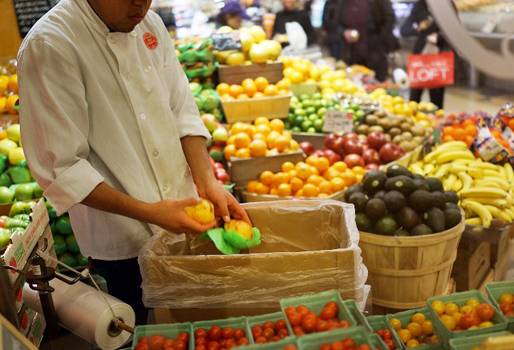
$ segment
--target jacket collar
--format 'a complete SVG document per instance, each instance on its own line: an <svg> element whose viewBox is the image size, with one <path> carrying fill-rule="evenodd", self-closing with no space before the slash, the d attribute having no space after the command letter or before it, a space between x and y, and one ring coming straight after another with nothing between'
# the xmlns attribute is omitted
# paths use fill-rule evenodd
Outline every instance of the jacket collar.
<svg viewBox="0 0 514 350"><path fill-rule="evenodd" d="M106 36L110 31L106 24L102 21L89 4L87 0L72 0L79 8L82 13L83 13L85 20L89 23L91 28L103 35Z"/></svg>

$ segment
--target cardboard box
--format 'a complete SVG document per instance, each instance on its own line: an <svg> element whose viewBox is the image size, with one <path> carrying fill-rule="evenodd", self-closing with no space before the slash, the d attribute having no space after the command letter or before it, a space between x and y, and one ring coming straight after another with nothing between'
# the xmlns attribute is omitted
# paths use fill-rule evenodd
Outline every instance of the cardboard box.
<svg viewBox="0 0 514 350"><path fill-rule="evenodd" d="M11 244L6 249L4 253L0 258L0 263L7 264L11 266L22 270L27 262L27 260L32 253L39 239L43 234L49 222L48 212L45 203L43 199L40 199L33 209L31 216L31 222L24 232L21 234L16 234L11 237ZM19 274L14 271L9 271L9 276L12 282L15 282L19 275Z"/></svg>
<svg viewBox="0 0 514 350"><path fill-rule="evenodd" d="M229 255L220 255L209 240L194 239L188 247L176 236L166 234L154 236L141 251L139 261L143 277L144 302L149 307L173 309L167 313L173 315L175 320L213 319L239 315L253 315L279 310L279 299L334 289L339 290L344 298L364 299L364 283L367 277L367 270L363 264L358 245L358 231L355 224L355 213L352 205L329 200L313 201L285 201L254 203L243 205L262 234L262 244L245 254Z"/></svg>
<svg viewBox="0 0 514 350"><path fill-rule="evenodd" d="M467 238L466 239L463 233L463 236L459 244L457 258L454 264L452 275L456 283L456 289L458 292L473 289L478 289L485 278L491 267L490 260L490 251L491 247L490 243L477 241Z"/></svg>

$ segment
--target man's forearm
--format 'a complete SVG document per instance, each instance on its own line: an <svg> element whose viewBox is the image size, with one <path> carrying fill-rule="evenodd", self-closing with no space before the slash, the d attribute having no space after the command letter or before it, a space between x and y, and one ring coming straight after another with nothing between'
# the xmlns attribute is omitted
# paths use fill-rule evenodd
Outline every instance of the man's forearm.
<svg viewBox="0 0 514 350"><path fill-rule="evenodd" d="M152 204L141 201L117 190L103 182L102 181L82 202L82 204L100 210L132 218L144 222L152 222Z"/></svg>
<svg viewBox="0 0 514 350"><path fill-rule="evenodd" d="M182 147L187 161L191 170L194 181L198 188L199 187L204 186L210 182L215 180L205 142L205 138L200 136L186 136L181 139Z"/></svg>

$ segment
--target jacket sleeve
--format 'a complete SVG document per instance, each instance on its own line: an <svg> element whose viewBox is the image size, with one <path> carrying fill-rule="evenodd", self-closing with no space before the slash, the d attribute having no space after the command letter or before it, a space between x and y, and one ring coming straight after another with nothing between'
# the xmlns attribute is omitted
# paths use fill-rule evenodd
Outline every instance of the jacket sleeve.
<svg viewBox="0 0 514 350"><path fill-rule="evenodd" d="M382 3L382 21L383 25L382 30L386 32L386 33L390 33L392 34L396 19L396 17L390 0L383 0Z"/></svg>
<svg viewBox="0 0 514 350"><path fill-rule="evenodd" d="M303 28L307 36L309 45L313 44L316 40L316 35L314 29L313 29L311 21L307 13L308 12L302 11L301 14L302 17L301 22Z"/></svg>
<svg viewBox="0 0 514 350"><path fill-rule="evenodd" d="M338 7L338 0L327 0L324 6L322 20L322 28L328 32L332 32L336 30L339 26L337 13Z"/></svg>
<svg viewBox="0 0 514 350"><path fill-rule="evenodd" d="M45 196L55 208L59 215L67 211L74 205L81 202L104 179L87 161L90 150L88 142L89 125L88 108L85 96L85 91L78 62L74 56L67 53L65 48L59 47L59 43L39 38L35 38L23 44L18 59L18 75L20 82L20 119L24 150L32 173L44 191Z"/></svg>

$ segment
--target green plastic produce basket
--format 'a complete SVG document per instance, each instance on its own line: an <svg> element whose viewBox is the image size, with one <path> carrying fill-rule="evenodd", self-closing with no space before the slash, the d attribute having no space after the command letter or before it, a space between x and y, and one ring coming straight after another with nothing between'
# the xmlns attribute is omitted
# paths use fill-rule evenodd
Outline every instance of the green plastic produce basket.
<svg viewBox="0 0 514 350"><path fill-rule="evenodd" d="M338 306L338 320L347 320L350 324L350 326L356 326L357 322L352 315L341 299L339 293L335 289L314 294L304 295L305 296L287 298L280 301L281 308L285 315L285 310L288 306L292 306L296 307L301 305L305 305L312 311L319 315L319 314L326 304L331 301L335 301ZM289 333L294 336L294 333L291 325L286 317Z"/></svg>
<svg viewBox="0 0 514 350"><path fill-rule="evenodd" d="M379 330L383 329L387 329L391 331L392 335L392 339L397 349L401 349L403 348L403 344L398 335L395 331L393 331L388 322L386 318L386 316L381 315L377 315L375 316L371 316L367 317L367 321L370 326L370 330L373 332L377 332ZM379 338L381 337L377 335Z"/></svg>
<svg viewBox="0 0 514 350"><path fill-rule="evenodd" d="M254 344L242 347L238 347L234 349L247 350L283 350L285 346L290 345L294 345L297 349L298 347L297 342L297 338L293 336L292 336L285 338L280 341L270 343L262 344Z"/></svg>
<svg viewBox="0 0 514 350"><path fill-rule="evenodd" d="M270 321L275 322L281 319L285 321L286 319L285 315L281 312L275 312L277 313L273 313L255 316L251 317L247 317L247 334L249 335L249 339L251 338L253 343L255 343L255 339L253 339L253 335L251 330L253 326L257 325L261 325L267 321ZM291 336L291 334L288 329L289 336ZM287 325L287 320L286 323Z"/></svg>
<svg viewBox="0 0 514 350"><path fill-rule="evenodd" d="M501 332L493 333L476 336L463 338L459 338L451 339L449 343L450 347L450 350L472 350L473 347L477 347L481 345L487 338L492 337L509 335L513 334L509 332L503 331Z"/></svg>
<svg viewBox="0 0 514 350"><path fill-rule="evenodd" d="M450 331L441 321L436 312L432 309L431 305L433 301L439 300L445 303L451 302L456 303L459 307L466 303L469 299L474 298L478 299L480 303L486 303L490 304L488 300L477 290L472 290L464 292L456 293L450 295L433 297L428 299L427 304L434 319L433 323L437 331L439 338L444 345L448 346L450 339L462 337L468 337L478 335L487 334L495 332L503 331L507 329L507 320L495 307L496 313L492 320L494 326L486 328L472 330L458 331Z"/></svg>
<svg viewBox="0 0 514 350"><path fill-rule="evenodd" d="M248 334L247 327L247 322L246 317L235 317L231 318L223 319L219 320L199 321L192 323L193 332L198 329L202 328L208 331L211 327L216 325L222 328L230 327L234 329L234 330L239 328L244 330L245 334L248 339L250 344L253 344L251 334Z"/></svg>
<svg viewBox="0 0 514 350"><path fill-rule="evenodd" d="M514 294L514 281L504 281L500 282L496 282L490 283L486 285L486 290L488 294L490 300L497 309L501 312L498 300L503 293L509 293ZM508 323L508 331L514 332L514 316L507 317Z"/></svg>
<svg viewBox="0 0 514 350"><path fill-rule="evenodd" d="M386 315L386 320L387 324L390 324L391 319L395 318L400 320L403 328L407 327L410 320L414 314L419 312L425 315L426 319L432 321L434 328L434 332L439 338L440 342L441 342L440 337L435 328L434 318L431 314L428 308L422 308L418 309L414 309L392 314ZM438 350L442 349L441 343L436 344L420 344L415 350ZM389 327L393 333L393 337L398 340L401 345L401 349L406 349L406 345L402 342L396 330L391 327Z"/></svg>
<svg viewBox="0 0 514 350"><path fill-rule="evenodd" d="M389 350L387 346L381 338L381 337L376 334L370 334L369 336L370 342L373 347L378 350ZM402 348L397 348L400 349Z"/></svg>
<svg viewBox="0 0 514 350"><path fill-rule="evenodd" d="M318 350L322 344L331 343L343 340L347 338L351 338L359 345L366 344L372 346L367 330L363 327L353 327L348 329L338 329L326 332L320 333L315 333L303 336L298 338L299 350Z"/></svg>
<svg viewBox="0 0 514 350"><path fill-rule="evenodd" d="M355 300L351 299L349 300L343 300L343 303L347 308L350 313L357 323L358 326L362 326L370 331L371 327L369 323L367 319L364 315L360 310Z"/></svg>
<svg viewBox="0 0 514 350"><path fill-rule="evenodd" d="M185 332L189 334L188 350L194 350L194 342L193 329L191 323L176 323L174 324L168 324L150 325L138 326L135 328L134 335L132 343L132 350L134 350L140 338L146 336L161 335L167 338L175 339L180 333Z"/></svg>

